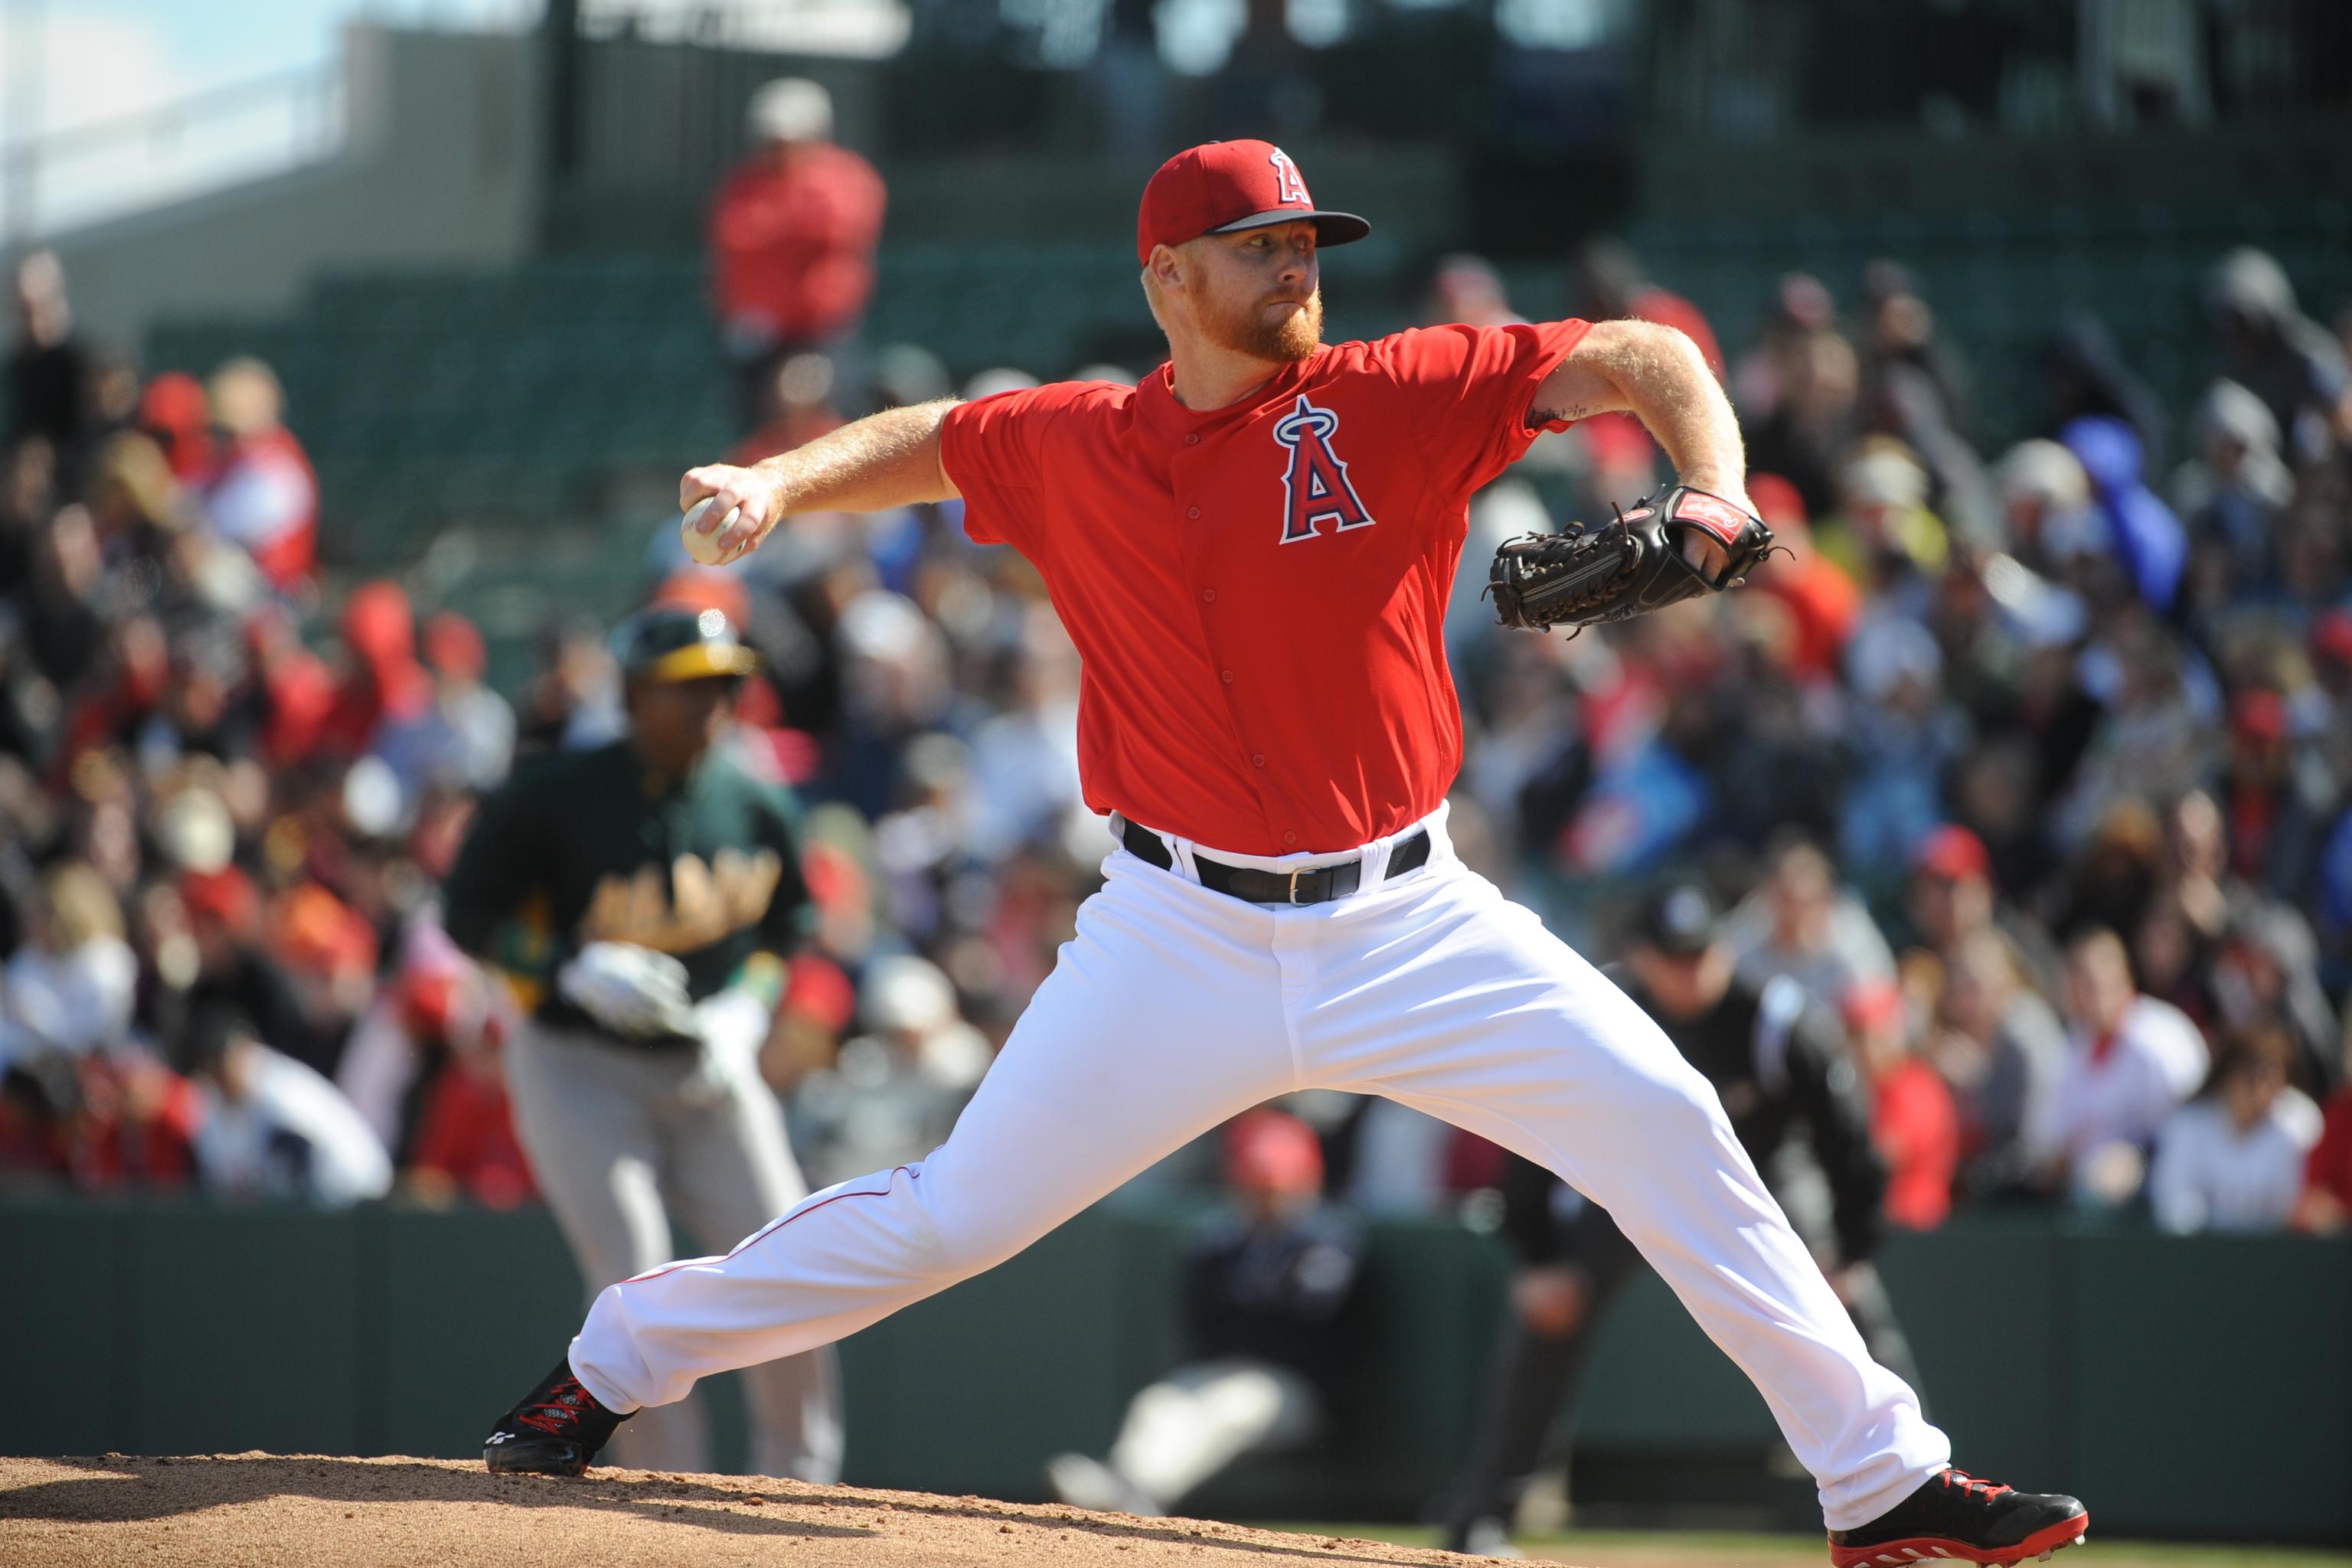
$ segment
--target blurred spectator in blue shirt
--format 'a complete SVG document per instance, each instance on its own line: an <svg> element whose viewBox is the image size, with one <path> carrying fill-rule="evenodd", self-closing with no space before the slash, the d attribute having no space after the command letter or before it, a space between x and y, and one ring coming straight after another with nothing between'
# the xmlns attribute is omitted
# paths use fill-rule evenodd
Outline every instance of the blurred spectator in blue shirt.
<svg viewBox="0 0 2352 1568"><path fill-rule="evenodd" d="M2060 439L2077 458L2089 479L2097 507L2107 524L2111 545L2137 593L2150 608L2162 614L2172 606L2187 561L2187 540L2179 521L2143 480L2144 453L2140 438L2125 420L2101 416L2074 420L2060 429Z"/></svg>

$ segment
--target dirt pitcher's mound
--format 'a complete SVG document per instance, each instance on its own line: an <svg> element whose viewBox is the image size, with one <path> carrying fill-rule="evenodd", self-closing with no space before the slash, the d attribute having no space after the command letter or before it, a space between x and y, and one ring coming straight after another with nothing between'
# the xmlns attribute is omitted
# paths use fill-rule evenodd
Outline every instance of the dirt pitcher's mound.
<svg viewBox="0 0 2352 1568"><path fill-rule="evenodd" d="M607 1563L686 1568L740 1564L769 1568L938 1568L961 1564L1202 1568L1302 1568L1310 1563L1468 1563L1471 1559L1356 1540L1268 1533L1220 1523L1091 1513L1063 1507L812 1486L773 1479L601 1469L582 1479L491 1477L478 1463L394 1458L365 1459L248 1454L205 1458L0 1458L0 1568L138 1564L156 1568L321 1564L354 1568L590 1568Z"/></svg>

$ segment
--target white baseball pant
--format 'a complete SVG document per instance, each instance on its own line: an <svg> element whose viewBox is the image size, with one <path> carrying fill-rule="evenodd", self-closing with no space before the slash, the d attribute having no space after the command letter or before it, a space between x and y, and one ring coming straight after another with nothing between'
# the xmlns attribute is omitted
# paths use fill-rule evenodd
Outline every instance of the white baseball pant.
<svg viewBox="0 0 2352 1568"><path fill-rule="evenodd" d="M1828 1527L1853 1528L1880 1516L1948 1462L1949 1447L1902 1380L1872 1362L1850 1319L1742 1151L1711 1088L1633 1001L1452 853L1442 808L1423 824L1434 839L1427 865L1382 882L1392 837L1364 847L1364 889L1318 906L1249 905L1198 885L1190 842L1170 837L1173 872L1115 850L1105 862L1106 886L1081 907L1076 930L945 1144L919 1163L838 1184L810 1197L722 1257L688 1260L614 1285L598 1295L569 1360L587 1390L619 1412L678 1401L699 1377L823 1346L1003 1260L1176 1149L1252 1105L1307 1087L1378 1094L1441 1117L1547 1166L1609 1211L1704 1328L1758 1385L1796 1456L1816 1479ZM1288 871L1349 857L1246 857L1202 847L1223 862Z"/></svg>

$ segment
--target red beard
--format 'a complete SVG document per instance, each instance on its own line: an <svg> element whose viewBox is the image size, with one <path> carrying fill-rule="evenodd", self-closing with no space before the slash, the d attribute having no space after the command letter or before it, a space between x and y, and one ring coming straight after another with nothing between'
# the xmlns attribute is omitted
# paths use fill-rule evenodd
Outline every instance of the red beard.
<svg viewBox="0 0 2352 1568"><path fill-rule="evenodd" d="M1262 300L1210 322L1210 335L1220 347L1265 362L1285 363L1303 361L1319 349L1323 311L1319 290L1307 297L1301 308L1270 321L1262 313L1267 301Z"/></svg>

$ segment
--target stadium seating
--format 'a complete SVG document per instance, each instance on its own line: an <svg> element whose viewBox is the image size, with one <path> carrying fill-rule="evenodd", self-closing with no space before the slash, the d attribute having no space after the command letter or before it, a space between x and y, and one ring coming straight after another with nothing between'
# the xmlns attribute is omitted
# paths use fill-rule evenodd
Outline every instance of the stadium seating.
<svg viewBox="0 0 2352 1568"><path fill-rule="evenodd" d="M331 567L346 577L409 567L453 529L482 536L462 595L488 614L495 663L511 669L524 629L550 605L610 615L635 592L661 481L685 465L724 450L735 435L735 390L705 313L700 261L691 255L552 255L507 273L357 273L321 279L297 315L278 321L167 321L150 333L149 365L204 372L232 353L259 353L283 378L291 424L317 461L326 499L321 546ZM1750 342L1776 276L1811 270L1849 302L1870 259L1887 255L1910 264L1928 300L1975 360L1980 434L1990 447L2031 432L2038 411L2032 346L2070 311L2095 310L2171 410L2184 411L2210 374L2198 293L2205 269L2227 245L2253 242L2274 251L2315 306L2352 290L2352 214L2339 204L2187 213L2160 209L1827 218L1636 220L1629 234L1654 278L1700 305L1730 351ZM1139 366L1152 353L1130 253L1118 244L905 245L885 249L866 341L925 345L960 379L998 364L1053 376L1103 359ZM1408 321L1419 279L1395 247L1377 239L1330 254L1330 336L1366 336ZM1537 316L1566 308L1563 267L1515 265L1506 271L1515 301Z"/></svg>

